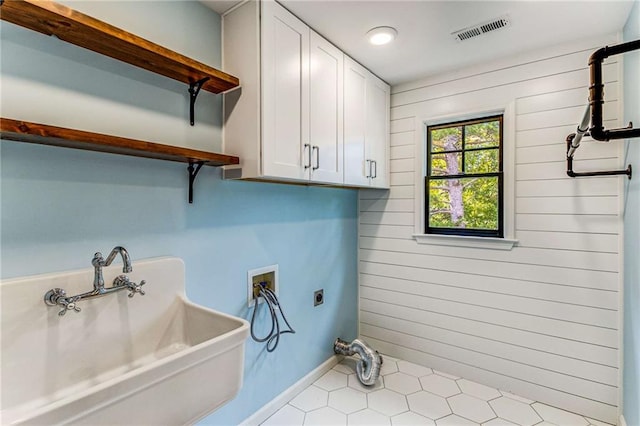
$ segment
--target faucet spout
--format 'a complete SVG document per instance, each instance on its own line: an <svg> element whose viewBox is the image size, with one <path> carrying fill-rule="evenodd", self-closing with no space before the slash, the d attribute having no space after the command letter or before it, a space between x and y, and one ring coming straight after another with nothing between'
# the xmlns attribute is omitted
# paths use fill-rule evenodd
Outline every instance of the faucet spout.
<svg viewBox="0 0 640 426"><path fill-rule="evenodd" d="M105 261L105 264L102 266L109 266L115 258L117 254L121 255L123 262L123 273L128 273L132 272L131 260L127 250L121 246L116 246L111 252Z"/></svg>

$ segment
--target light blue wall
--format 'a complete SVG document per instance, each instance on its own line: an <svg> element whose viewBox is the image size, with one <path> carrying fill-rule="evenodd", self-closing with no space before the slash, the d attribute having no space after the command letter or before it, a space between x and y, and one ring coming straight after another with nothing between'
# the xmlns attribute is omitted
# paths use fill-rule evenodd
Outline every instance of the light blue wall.
<svg viewBox="0 0 640 426"><path fill-rule="evenodd" d="M3 278L88 267L94 251L106 252L120 243L129 249L133 260L169 255L185 259L188 297L196 302L246 319L251 315L246 305L246 270L279 263L281 303L297 334L284 336L276 353L268 354L263 345L247 340L244 385L237 398L204 420L203 424L237 424L328 358L334 337L355 338L357 331L357 191L347 190L231 181L223 181L217 168L203 168L195 184L195 204L188 205L186 165L174 163L4 141L0 143L0 187L1 207L0 274ZM175 137L180 144L198 144L220 149L220 96L206 94L200 98L196 128L181 127L186 120L186 88L169 80L112 61L55 40L2 23L2 116L69 126L78 120L78 127L168 143ZM144 2L159 34L171 39L173 16L198 15L198 19L190 22L190 34L209 38L211 65L219 65L219 16L197 2ZM93 2L119 16L143 3ZM313 308L313 291L324 287L326 300L321 307ZM17 98L11 87L22 89L26 98Z"/></svg>
<svg viewBox="0 0 640 426"><path fill-rule="evenodd" d="M624 289L624 365L623 390L624 396L623 406L625 420L629 426L640 425L640 178L638 174L640 170L640 139L636 138L630 140L627 145L627 156L625 164L631 163L634 168L634 178L628 182L624 223L625 228L624 265L625 280ZM625 122L632 121L636 128L640 126L640 51L634 51L624 55L624 100ZM640 39L640 1L636 1L624 29L624 40L628 41Z"/></svg>

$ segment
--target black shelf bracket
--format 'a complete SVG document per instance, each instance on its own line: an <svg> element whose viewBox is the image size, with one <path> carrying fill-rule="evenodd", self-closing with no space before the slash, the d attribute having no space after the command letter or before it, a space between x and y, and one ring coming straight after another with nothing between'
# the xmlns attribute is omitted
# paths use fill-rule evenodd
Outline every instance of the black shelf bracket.
<svg viewBox="0 0 640 426"><path fill-rule="evenodd" d="M204 83L208 81L211 77L206 77L199 80L191 83L188 90L190 97L190 123L193 127L195 123L195 103L198 95Z"/></svg>
<svg viewBox="0 0 640 426"><path fill-rule="evenodd" d="M195 162L190 161L188 166L189 182L189 189L188 200L191 205L193 202L193 185L196 177L202 167L203 167L204 163L203 161ZM196 167L193 167L195 163Z"/></svg>

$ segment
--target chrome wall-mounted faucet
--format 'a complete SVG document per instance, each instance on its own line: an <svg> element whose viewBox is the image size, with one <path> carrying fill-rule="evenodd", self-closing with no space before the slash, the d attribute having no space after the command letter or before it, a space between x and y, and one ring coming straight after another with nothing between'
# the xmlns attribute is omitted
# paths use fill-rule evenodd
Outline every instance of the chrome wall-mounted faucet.
<svg viewBox="0 0 640 426"><path fill-rule="evenodd" d="M98 297L125 289L129 289L129 297L133 297L137 293L141 295L145 294L141 287L147 283L143 280L138 284L130 280L126 274L132 272L132 265L130 257L126 249L120 246L116 246L105 260L100 252L95 253L91 263L95 267L94 275L93 290L78 295L67 297L65 290L58 288L50 289L44 296L44 302L49 306L59 306L64 308L57 314L61 316L65 315L67 311L72 310L76 312L82 311L75 303L81 300ZM102 268L110 265L118 254L122 257L123 263L123 274L115 278L111 287L105 287Z"/></svg>
<svg viewBox="0 0 640 426"><path fill-rule="evenodd" d="M101 252L96 252L91 262L95 269L93 287L94 285L94 291L101 293L105 293L104 282L102 268L109 266L118 254L121 255L123 262L123 273L128 273L132 272L131 260L127 250L124 247L116 246L109 255L105 261Z"/></svg>

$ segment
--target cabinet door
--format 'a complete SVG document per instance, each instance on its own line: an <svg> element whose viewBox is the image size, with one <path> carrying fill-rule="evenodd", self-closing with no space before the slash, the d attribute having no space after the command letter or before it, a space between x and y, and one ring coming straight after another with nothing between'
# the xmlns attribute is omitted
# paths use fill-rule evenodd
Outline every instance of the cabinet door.
<svg viewBox="0 0 640 426"><path fill-rule="evenodd" d="M311 180L315 182L334 183L343 183L343 60L344 56L342 52L316 33L311 30L310 41L310 142L312 151L311 172Z"/></svg>
<svg viewBox="0 0 640 426"><path fill-rule="evenodd" d="M368 71L351 59L345 56L344 64L344 183L348 185L365 186L369 185L370 170L365 141L366 137L366 126L367 100L366 96Z"/></svg>
<svg viewBox="0 0 640 426"><path fill-rule="evenodd" d="M310 147L304 147L308 144L309 126L309 28L301 21L273 1L264 1L262 5L261 27L262 85L262 176L299 180L308 178L308 170L304 167L309 164Z"/></svg>
<svg viewBox="0 0 640 426"><path fill-rule="evenodd" d="M367 81L367 100L366 131L365 138L367 146L367 157L372 163L371 167L370 186L378 188L389 188L389 151L390 137L389 133L390 117L390 89L388 85L373 75L370 75Z"/></svg>

